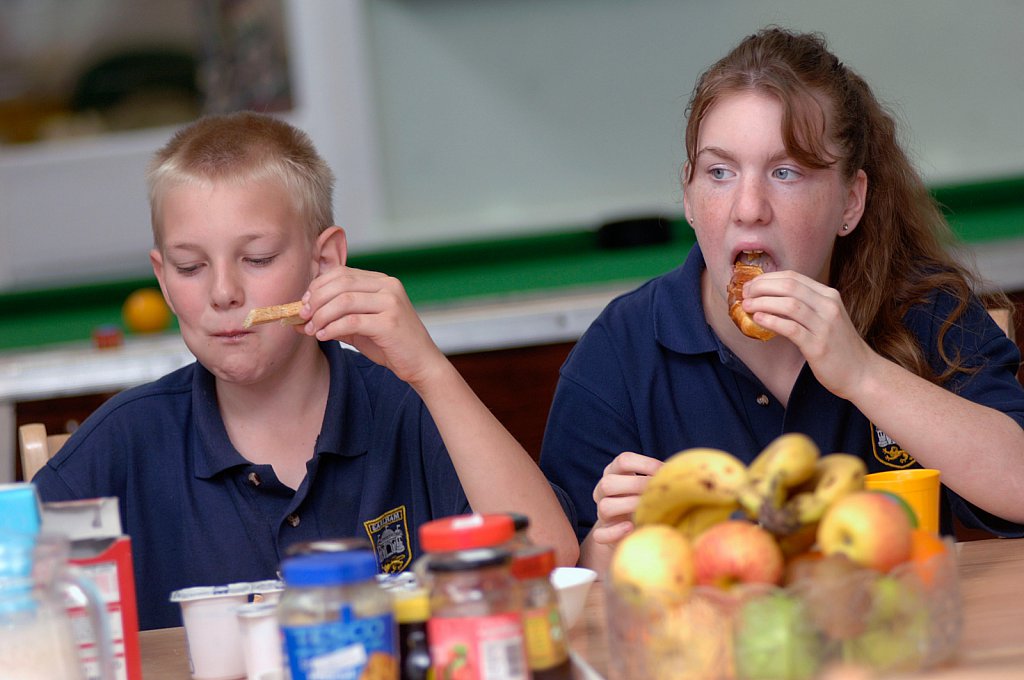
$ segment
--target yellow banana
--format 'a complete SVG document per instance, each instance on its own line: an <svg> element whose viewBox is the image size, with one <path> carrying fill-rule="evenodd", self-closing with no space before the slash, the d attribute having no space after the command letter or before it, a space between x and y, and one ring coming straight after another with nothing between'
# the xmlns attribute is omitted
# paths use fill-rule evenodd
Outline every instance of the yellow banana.
<svg viewBox="0 0 1024 680"><path fill-rule="evenodd" d="M843 453L832 453L820 458L815 467L815 472L808 486L813 485L809 491L802 491L794 495L785 505L791 507L795 518L801 525L817 522L832 503L848 493L864 488L864 479L867 472L866 464L859 456Z"/></svg>
<svg viewBox="0 0 1024 680"><path fill-rule="evenodd" d="M721 505L703 505L697 506L686 512L675 524L676 529L689 539L693 540L710 527L729 519L734 511L740 507L737 502Z"/></svg>
<svg viewBox="0 0 1024 680"><path fill-rule="evenodd" d="M686 513L695 507L704 505L727 506L736 503L739 491L747 485L748 480L746 467L739 459L724 451L706 448L695 448L681 451L669 457L653 476L640 496L634 519L636 526L652 524L667 524L675 526Z"/></svg>
<svg viewBox="0 0 1024 680"><path fill-rule="evenodd" d="M748 466L749 485L741 492L739 499L742 506L751 517L759 519L764 507L779 508L787 498L787 490L800 485L813 475L820 452L816 444L808 436L798 433L786 433L773 440Z"/></svg>

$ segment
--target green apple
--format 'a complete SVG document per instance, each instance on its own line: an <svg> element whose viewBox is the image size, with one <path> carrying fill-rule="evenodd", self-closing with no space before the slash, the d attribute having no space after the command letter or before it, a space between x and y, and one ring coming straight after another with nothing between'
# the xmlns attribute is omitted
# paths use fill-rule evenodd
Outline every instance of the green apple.
<svg viewBox="0 0 1024 680"><path fill-rule="evenodd" d="M817 538L819 547L825 555L843 553L861 565L885 572L910 558L912 547L912 527L907 513L886 494L873 491L857 491L842 497L829 506L819 524Z"/></svg>
<svg viewBox="0 0 1024 680"><path fill-rule="evenodd" d="M885 672L898 671L913 671L921 667L927 658L930 650L930 633L928 605L926 599L916 587L907 581L891 575L881 575L872 584L872 604L865 632L857 637L844 642L843 651L845 661L868 666L877 671Z"/></svg>
<svg viewBox="0 0 1024 680"><path fill-rule="evenodd" d="M776 680L801 680L814 677L820 665L823 652L822 640L809 621L801 601L781 590L746 600L738 613L734 644L734 657L736 674L739 679Z"/></svg>
<svg viewBox="0 0 1024 680"><path fill-rule="evenodd" d="M611 581L619 594L637 602L656 600L662 596L684 596L689 593L694 581L693 551L689 540L671 526L651 524L637 528L616 546L609 569Z"/></svg>

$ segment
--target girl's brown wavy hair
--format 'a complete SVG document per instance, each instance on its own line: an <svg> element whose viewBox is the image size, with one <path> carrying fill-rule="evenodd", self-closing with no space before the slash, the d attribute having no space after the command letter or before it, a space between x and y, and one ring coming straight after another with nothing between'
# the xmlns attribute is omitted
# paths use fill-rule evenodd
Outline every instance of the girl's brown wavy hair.
<svg viewBox="0 0 1024 680"><path fill-rule="evenodd" d="M798 162L817 169L837 165L848 181L862 168L868 177L865 211L856 230L836 241L831 258L831 286L838 290L856 329L874 350L912 372L941 385L956 374L970 372L959 355L951 356L943 349L946 332L962 317L977 286L977 277L950 254L957 241L939 207L898 142L895 119L877 100L867 83L829 51L821 35L793 33L777 27L768 27L744 40L698 79L688 106L685 139L688 169L694 167L699 127L711 108L723 97L740 92L756 91L776 97L783 106L782 136L788 153ZM947 367L937 374L929 365L918 341L902 321L910 307L924 302L937 290L946 291L959 302L943 322L938 337L939 353ZM832 154L822 130L830 137L839 157ZM692 172L682 180L692 182Z"/></svg>

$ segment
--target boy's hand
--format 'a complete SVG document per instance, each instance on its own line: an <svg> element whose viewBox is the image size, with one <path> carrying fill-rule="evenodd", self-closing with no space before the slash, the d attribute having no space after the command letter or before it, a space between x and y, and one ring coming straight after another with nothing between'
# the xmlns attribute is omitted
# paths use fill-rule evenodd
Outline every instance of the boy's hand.
<svg viewBox="0 0 1024 680"><path fill-rule="evenodd" d="M302 299L305 306L301 315L308 321L300 330L321 340L335 339L347 343L375 362L388 368L400 378L414 386L428 380L432 370L446 361L426 330L399 280L381 273L361 270L344 266L332 269L314 279Z"/></svg>

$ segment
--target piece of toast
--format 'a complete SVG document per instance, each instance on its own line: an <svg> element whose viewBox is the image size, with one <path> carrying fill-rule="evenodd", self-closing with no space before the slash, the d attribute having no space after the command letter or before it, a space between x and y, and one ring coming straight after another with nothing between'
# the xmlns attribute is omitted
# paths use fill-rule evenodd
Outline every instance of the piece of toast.
<svg viewBox="0 0 1024 680"><path fill-rule="evenodd" d="M298 325L306 322L299 315L303 303L299 301L284 304L251 309L243 323L243 328L248 328L252 326L277 321L286 325Z"/></svg>

